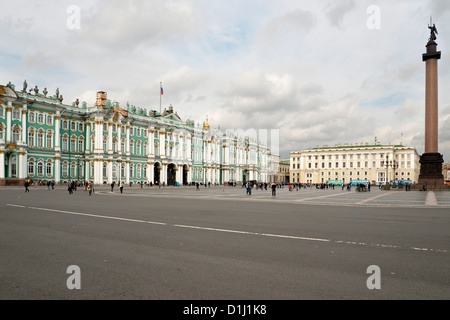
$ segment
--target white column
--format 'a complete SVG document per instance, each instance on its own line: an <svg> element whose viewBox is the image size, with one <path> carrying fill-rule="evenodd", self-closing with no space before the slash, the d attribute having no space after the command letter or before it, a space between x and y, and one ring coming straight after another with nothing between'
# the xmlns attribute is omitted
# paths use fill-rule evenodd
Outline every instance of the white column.
<svg viewBox="0 0 450 320"><path fill-rule="evenodd" d="M6 132L6 143L11 142L11 130L12 110L12 102L9 101L7 105L7 112L6 117L7 121Z"/></svg>
<svg viewBox="0 0 450 320"><path fill-rule="evenodd" d="M148 184L149 182L153 182L154 168L154 164L150 163L148 163L147 166L147 180Z"/></svg>
<svg viewBox="0 0 450 320"><path fill-rule="evenodd" d="M59 152L61 151L60 142L61 137L60 132L61 120L60 111L56 111L55 122L55 131L54 135L55 147L55 152ZM87 143L88 145L88 139L89 135L87 135L86 140L86 144L85 148L87 149L88 148ZM87 132L89 127L90 130L90 126L86 126Z"/></svg>
<svg viewBox="0 0 450 320"><path fill-rule="evenodd" d="M166 156L165 153L165 132L161 131L160 134L159 140L160 153L160 157L163 158Z"/></svg>
<svg viewBox="0 0 450 320"><path fill-rule="evenodd" d="M113 165L112 160L109 160L107 166L107 172L108 180L108 184L111 184L113 181L113 172L112 168L113 170Z"/></svg>
<svg viewBox="0 0 450 320"><path fill-rule="evenodd" d="M122 145L122 136L121 132L122 124L118 124L118 150L117 148L119 155L122 155L123 154Z"/></svg>
<svg viewBox="0 0 450 320"><path fill-rule="evenodd" d="M126 126L126 155L129 156L130 156L130 128L130 123L128 122ZM129 177L129 173L128 172L127 177Z"/></svg>
<svg viewBox="0 0 450 320"><path fill-rule="evenodd" d="M176 182L178 182L181 186L183 182L182 180L183 166L178 165L176 173Z"/></svg>
<svg viewBox="0 0 450 320"><path fill-rule="evenodd" d="M91 124L88 119L86 123L86 132L85 147L86 153L90 153L93 152L93 149L91 145ZM87 182L90 179L86 179ZM59 144L59 141L58 142Z"/></svg>
<svg viewBox="0 0 450 320"><path fill-rule="evenodd" d="M87 160L85 162L85 179L83 180L87 181L90 181L90 162L91 161Z"/></svg>
<svg viewBox="0 0 450 320"><path fill-rule="evenodd" d="M162 168L160 176L161 184L164 183L165 183L166 186L167 184L167 164L162 164Z"/></svg>
<svg viewBox="0 0 450 320"><path fill-rule="evenodd" d="M5 153L4 151L0 151L0 178L5 178Z"/></svg>
<svg viewBox="0 0 450 320"><path fill-rule="evenodd" d="M130 161L127 160L126 162L125 171L126 184L129 184L130 182Z"/></svg>
<svg viewBox="0 0 450 320"><path fill-rule="evenodd" d="M27 156L26 152L19 152L18 163L17 162L18 178L21 179L25 179L27 176ZM45 171L45 166L44 169Z"/></svg>
<svg viewBox="0 0 450 320"><path fill-rule="evenodd" d="M55 165L54 169L55 173L55 183L57 184L61 182L61 157L60 155L56 157L55 158Z"/></svg>
<svg viewBox="0 0 450 320"><path fill-rule="evenodd" d="M155 155L155 141L154 143L155 136L155 132L153 128L152 128L150 129L149 130L149 141L148 139L149 149L150 157L154 157Z"/></svg>
<svg viewBox="0 0 450 320"><path fill-rule="evenodd" d="M108 123L108 153L111 154L113 153L113 133L112 129L113 123Z"/></svg>
<svg viewBox="0 0 450 320"><path fill-rule="evenodd" d="M27 105L25 104L23 105L22 116L22 142L25 144L27 144ZM45 140L45 135L44 138Z"/></svg>

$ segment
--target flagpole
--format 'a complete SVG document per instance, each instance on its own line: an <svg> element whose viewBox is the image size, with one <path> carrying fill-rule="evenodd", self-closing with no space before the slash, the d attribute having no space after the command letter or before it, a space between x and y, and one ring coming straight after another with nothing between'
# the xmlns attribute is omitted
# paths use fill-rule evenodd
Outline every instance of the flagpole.
<svg viewBox="0 0 450 320"><path fill-rule="evenodd" d="M162 115L162 82L160 82L160 115Z"/></svg>

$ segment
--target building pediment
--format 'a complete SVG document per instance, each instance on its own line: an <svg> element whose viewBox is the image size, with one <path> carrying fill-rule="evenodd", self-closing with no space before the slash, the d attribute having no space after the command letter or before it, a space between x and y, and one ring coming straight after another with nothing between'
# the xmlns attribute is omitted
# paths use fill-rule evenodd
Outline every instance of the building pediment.
<svg viewBox="0 0 450 320"><path fill-rule="evenodd" d="M14 90L7 86L0 86L0 97L7 97L17 99L18 97Z"/></svg>

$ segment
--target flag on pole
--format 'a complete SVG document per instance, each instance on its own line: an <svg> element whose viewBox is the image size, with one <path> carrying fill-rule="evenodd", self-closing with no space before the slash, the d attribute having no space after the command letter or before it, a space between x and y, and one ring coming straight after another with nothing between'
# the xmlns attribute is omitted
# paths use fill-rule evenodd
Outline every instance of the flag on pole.
<svg viewBox="0 0 450 320"><path fill-rule="evenodd" d="M164 95L164 91L162 85L161 86L161 95Z"/></svg>

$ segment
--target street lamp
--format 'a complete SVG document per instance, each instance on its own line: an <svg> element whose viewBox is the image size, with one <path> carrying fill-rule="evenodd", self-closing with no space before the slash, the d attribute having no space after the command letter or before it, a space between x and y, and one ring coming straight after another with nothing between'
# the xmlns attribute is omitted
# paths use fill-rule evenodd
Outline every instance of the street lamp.
<svg viewBox="0 0 450 320"><path fill-rule="evenodd" d="M75 157L77 160L77 182L79 182L79 171L80 167L79 162L80 164L80 160L82 157L82 155L75 155Z"/></svg>

